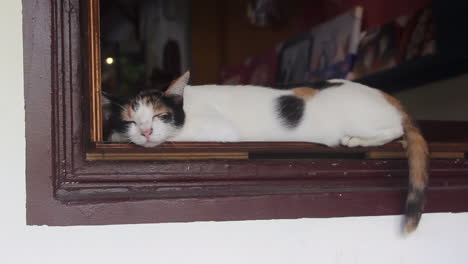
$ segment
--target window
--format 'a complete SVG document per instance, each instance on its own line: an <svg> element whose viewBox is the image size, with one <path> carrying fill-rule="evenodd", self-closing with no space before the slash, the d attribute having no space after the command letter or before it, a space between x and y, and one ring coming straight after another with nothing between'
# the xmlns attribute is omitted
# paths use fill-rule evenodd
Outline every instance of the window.
<svg viewBox="0 0 468 264"><path fill-rule="evenodd" d="M368 150L348 150L351 158L333 156L337 153L315 145L317 152L329 151L329 156L324 159L302 159L294 143L271 146L264 143L220 145L201 144L179 145L176 150L166 145L164 153L185 153L176 160L144 160L147 155L157 156L158 152L125 146L125 153L134 153L133 160L128 155L119 159L119 153L124 153L120 145L114 145L103 148L93 142L96 122L89 114L91 107L98 105L90 99L92 81L96 81L98 70L90 67L87 58L94 58L100 52L95 45L88 48L89 40L98 37L81 27L92 26L95 1L61 0L37 1L24 2L24 37L27 155L27 224L42 225L112 224L212 220L230 220L399 214L403 211L407 174L406 160L381 156L377 159L360 159ZM467 205L461 202L468 198L467 180L468 162L462 157L467 147L458 141L447 150L447 144L432 143L432 151L442 153L456 152L457 158L431 160L431 186L427 208L428 212L449 211L456 212L468 210ZM272 147L280 153L294 153L299 156L294 159L276 159L270 156ZM189 160L193 156L213 152L222 157L218 160ZM392 144L384 148L376 149L374 153L392 153L400 150L398 145ZM91 153L105 157L114 155L112 160L92 159ZM256 149L253 159L244 159L247 150ZM450 124L458 128L461 124Z"/></svg>

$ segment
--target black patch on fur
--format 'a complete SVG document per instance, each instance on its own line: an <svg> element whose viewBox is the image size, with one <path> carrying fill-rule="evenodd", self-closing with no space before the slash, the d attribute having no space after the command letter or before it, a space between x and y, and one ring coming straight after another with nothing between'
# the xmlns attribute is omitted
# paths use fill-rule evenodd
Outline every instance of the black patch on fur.
<svg viewBox="0 0 468 264"><path fill-rule="evenodd" d="M332 87L336 87L340 86L344 84L343 82L332 82L324 80L325 81L318 81L311 84L310 84L312 88L318 89L320 90Z"/></svg>
<svg viewBox="0 0 468 264"><path fill-rule="evenodd" d="M297 127L302 119L304 111L305 105L304 101L300 98L293 96L282 96L277 99L277 109L279 116L282 120L284 125L289 128L293 128Z"/></svg>
<svg viewBox="0 0 468 264"><path fill-rule="evenodd" d="M159 118L165 123L171 123L173 119L173 117L171 113L167 113L167 114L162 115L157 118Z"/></svg>
<svg viewBox="0 0 468 264"><path fill-rule="evenodd" d="M109 138L113 132L124 133L128 130L128 126L132 123L121 120L121 115L122 107L130 102L130 97L119 96L104 92L102 92L102 95L107 98L110 102L111 106L111 113L108 120L105 120L103 127L103 136L104 140L109 140Z"/></svg>
<svg viewBox="0 0 468 264"><path fill-rule="evenodd" d="M344 84L343 82L332 82L325 80L321 81L309 82L296 83L284 84L280 84L272 86L272 88L284 90L291 89L299 87L308 87L320 90L332 87L336 87L340 86Z"/></svg>
<svg viewBox="0 0 468 264"><path fill-rule="evenodd" d="M164 95L163 94L161 91L153 89L147 89L145 90L144 90L139 93L138 93L137 97L143 98L144 97L156 97L158 98Z"/></svg>
<svg viewBox="0 0 468 264"><path fill-rule="evenodd" d="M183 107L183 100L182 96L174 95L168 95L170 96L165 96L161 97L161 102L173 111L168 116L162 117L161 118L164 122L169 123L173 123L175 127L180 127L184 125L185 121L185 113Z"/></svg>
<svg viewBox="0 0 468 264"><path fill-rule="evenodd" d="M410 199L407 200L406 209L406 214L405 212L406 217L411 218L412 218L417 222L415 223L419 222L419 220L423 211L425 203L426 195L426 189L422 189L422 190L414 187L410 184L409 190L408 191Z"/></svg>

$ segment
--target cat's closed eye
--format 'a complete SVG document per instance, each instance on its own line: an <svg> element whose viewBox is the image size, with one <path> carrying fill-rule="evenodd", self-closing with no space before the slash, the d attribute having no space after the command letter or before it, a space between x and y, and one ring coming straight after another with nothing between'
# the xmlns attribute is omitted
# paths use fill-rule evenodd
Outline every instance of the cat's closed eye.
<svg viewBox="0 0 468 264"><path fill-rule="evenodd" d="M163 121L166 120L170 120L171 118L171 113L165 112L167 113L161 113L153 116L153 119L157 117L163 120Z"/></svg>

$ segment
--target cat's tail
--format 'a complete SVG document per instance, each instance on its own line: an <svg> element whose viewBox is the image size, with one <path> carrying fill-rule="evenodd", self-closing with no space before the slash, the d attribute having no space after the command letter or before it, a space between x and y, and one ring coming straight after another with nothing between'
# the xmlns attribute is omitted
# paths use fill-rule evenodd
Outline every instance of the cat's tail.
<svg viewBox="0 0 468 264"><path fill-rule="evenodd" d="M415 125L410 116L403 111L403 118L404 137L406 141L406 148L409 164L409 186L406 204L405 220L404 225L404 232L409 233L416 229L420 220L422 212L423 212L426 198L426 191L429 177L428 172L428 159L429 153L427 144L420 131Z"/></svg>
<svg viewBox="0 0 468 264"><path fill-rule="evenodd" d="M409 185L406 204L406 208L404 224L404 230L407 234L413 232L417 227L424 209L426 197L426 191L429 177L428 170L428 160L429 155L428 146L419 129L415 125L413 121L397 99L385 93L383 93L389 103L391 104L399 111L403 118L403 124L404 136L409 165Z"/></svg>

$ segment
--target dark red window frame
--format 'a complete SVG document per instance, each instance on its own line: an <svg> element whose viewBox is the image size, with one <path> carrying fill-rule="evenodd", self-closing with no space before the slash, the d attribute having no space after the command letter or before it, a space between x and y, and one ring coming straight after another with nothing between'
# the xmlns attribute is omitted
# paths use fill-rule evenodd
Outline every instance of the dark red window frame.
<svg viewBox="0 0 468 264"><path fill-rule="evenodd" d="M79 0L23 0L26 128L27 224L32 225L71 225L145 223L211 220L230 220L377 215L400 214L403 210L407 179L407 165L405 160L308 159L280 160L272 159L197 161L88 161L85 156L91 147L89 138L88 87L84 58L86 54L84 47L88 36L81 30L83 10ZM468 211L468 172L468 162L466 158L460 159L431 160L431 181L426 212L457 212ZM434 143L432 147L437 149L438 145Z"/></svg>

